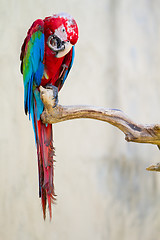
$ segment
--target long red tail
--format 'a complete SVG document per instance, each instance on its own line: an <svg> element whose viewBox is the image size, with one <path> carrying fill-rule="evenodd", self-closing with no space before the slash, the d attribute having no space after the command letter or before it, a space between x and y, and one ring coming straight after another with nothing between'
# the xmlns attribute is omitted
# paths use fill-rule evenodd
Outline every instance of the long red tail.
<svg viewBox="0 0 160 240"><path fill-rule="evenodd" d="M43 124L41 120L37 121L36 122L36 132L37 152L38 160L39 180L39 197L41 197L42 207L44 220L46 216L46 205L48 201L49 215L50 213L50 219L52 218L51 203L55 201L56 199L55 200L56 195L55 194L53 181L54 175L54 168L53 164L54 162L53 157L55 154L54 148L53 146L53 142L52 125L50 124L47 125Z"/></svg>

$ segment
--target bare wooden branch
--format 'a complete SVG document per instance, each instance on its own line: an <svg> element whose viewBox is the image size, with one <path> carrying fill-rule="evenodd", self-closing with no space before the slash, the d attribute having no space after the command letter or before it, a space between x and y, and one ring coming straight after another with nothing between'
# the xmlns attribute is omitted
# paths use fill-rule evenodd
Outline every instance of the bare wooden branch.
<svg viewBox="0 0 160 240"><path fill-rule="evenodd" d="M146 170L153 171L160 171L160 163L155 164L154 166L154 164L146 168Z"/></svg>
<svg viewBox="0 0 160 240"><path fill-rule="evenodd" d="M46 88L40 87L41 98L44 104L44 110L41 116L42 121L45 123L51 123L49 124L80 118L89 118L104 121L109 123L118 128L125 134L125 138L127 142L148 143L153 144L160 145L160 124L154 124L148 125L138 124L133 121L125 114L121 110L115 109L110 109L98 107L84 105L68 106L64 106L57 104L55 107L56 99L56 92L55 94L56 89ZM160 166L159 170L155 170L158 169L153 167L146 170L160 171Z"/></svg>

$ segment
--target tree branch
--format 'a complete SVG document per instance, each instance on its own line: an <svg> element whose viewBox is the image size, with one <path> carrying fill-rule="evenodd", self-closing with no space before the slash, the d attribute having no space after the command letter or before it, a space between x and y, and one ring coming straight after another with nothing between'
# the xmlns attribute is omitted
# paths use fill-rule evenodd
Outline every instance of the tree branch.
<svg viewBox="0 0 160 240"><path fill-rule="evenodd" d="M160 145L160 124L156 124L148 125L138 124L133 121L126 115L120 110L116 109L110 109L91 106L84 105L68 106L64 106L57 104L55 107L57 94L56 96L57 89L54 87L44 88L40 85L40 90L41 98L44 104L44 110L41 116L42 121L45 123L56 123L68 120L80 118L89 118L103 121L107 122L120 129L125 135L125 140L129 142L146 143ZM160 171L160 166L157 170L157 166L153 165L149 167L148 166L147 170L158 171Z"/></svg>

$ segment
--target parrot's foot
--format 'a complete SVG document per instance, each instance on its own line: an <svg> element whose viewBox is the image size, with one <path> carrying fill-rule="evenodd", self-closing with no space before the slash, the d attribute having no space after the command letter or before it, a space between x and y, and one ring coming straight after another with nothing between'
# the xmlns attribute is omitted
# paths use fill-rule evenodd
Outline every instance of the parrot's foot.
<svg viewBox="0 0 160 240"><path fill-rule="evenodd" d="M53 95L52 100L54 100L54 105L51 107L55 108L57 106L58 102L58 88L57 87L50 84L47 84L45 87L45 89L49 89L53 91Z"/></svg>

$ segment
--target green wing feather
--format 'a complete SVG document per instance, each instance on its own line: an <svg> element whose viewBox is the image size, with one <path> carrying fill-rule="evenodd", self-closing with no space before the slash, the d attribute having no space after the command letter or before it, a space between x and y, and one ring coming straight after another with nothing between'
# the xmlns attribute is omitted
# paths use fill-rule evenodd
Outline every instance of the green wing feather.
<svg viewBox="0 0 160 240"><path fill-rule="evenodd" d="M25 114L29 113L29 116L32 115L33 105L33 88L34 86L38 86L40 85L44 70L43 58L44 58L44 21L39 19L34 22L29 30L22 46L20 60L21 58L21 72L23 73L24 91L24 102Z"/></svg>

